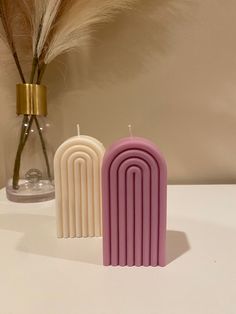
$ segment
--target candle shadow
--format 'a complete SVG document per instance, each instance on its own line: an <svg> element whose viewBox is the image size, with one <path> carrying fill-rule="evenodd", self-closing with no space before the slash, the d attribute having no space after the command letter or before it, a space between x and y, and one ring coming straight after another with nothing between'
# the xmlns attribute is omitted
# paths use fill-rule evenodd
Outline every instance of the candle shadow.
<svg viewBox="0 0 236 314"><path fill-rule="evenodd" d="M181 231L168 230L167 232L166 245L167 246L166 251L166 259L167 265L169 264L180 257L188 251L191 249L188 239L185 233Z"/></svg>
<svg viewBox="0 0 236 314"><path fill-rule="evenodd" d="M102 265L102 238L85 238L63 239L58 239L56 236L56 224L55 217L42 215L18 214L0 214L0 229L14 231L23 234L16 245L16 250L22 251L27 253L69 260L98 265ZM180 257L190 249L190 245L184 232L169 230L167 232L167 265Z"/></svg>
<svg viewBox="0 0 236 314"><path fill-rule="evenodd" d="M27 253L52 257L57 258L83 262L91 264L102 265L102 238L89 238L59 239L56 236L56 224L55 217L42 215L18 214L2 214L0 217L0 229L13 231L22 233L22 236L16 245L16 250L22 251Z"/></svg>

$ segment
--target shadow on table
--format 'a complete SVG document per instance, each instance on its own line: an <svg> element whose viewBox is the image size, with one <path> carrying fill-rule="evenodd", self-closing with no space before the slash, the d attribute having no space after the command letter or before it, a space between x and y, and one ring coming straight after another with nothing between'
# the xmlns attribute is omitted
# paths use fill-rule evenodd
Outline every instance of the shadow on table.
<svg viewBox="0 0 236 314"><path fill-rule="evenodd" d="M186 235L184 232L171 230L167 230L166 247L166 260L167 264L169 264L175 260L180 257L188 251L190 250L190 245Z"/></svg>
<svg viewBox="0 0 236 314"><path fill-rule="evenodd" d="M16 249L25 252L45 256L53 257L70 260L79 261L87 263L101 265L102 263L102 238L72 239L58 239L56 236L56 226L55 217L42 215L18 214L2 214L0 217L0 229L4 229L19 232L23 234L16 246Z"/></svg>
<svg viewBox="0 0 236 314"><path fill-rule="evenodd" d="M98 265L102 265L102 238L90 238L58 239L56 236L55 218L50 216L21 214L2 214L0 217L0 229L15 231L24 234L16 246L17 250L33 254L83 262L86 263ZM169 230L167 233L167 265L189 250L189 246L186 235L182 232Z"/></svg>

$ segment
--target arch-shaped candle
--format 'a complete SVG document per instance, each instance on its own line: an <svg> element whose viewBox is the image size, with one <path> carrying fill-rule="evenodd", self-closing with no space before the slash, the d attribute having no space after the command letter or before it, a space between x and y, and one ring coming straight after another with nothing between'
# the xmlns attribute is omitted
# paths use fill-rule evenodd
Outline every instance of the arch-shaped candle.
<svg viewBox="0 0 236 314"><path fill-rule="evenodd" d="M55 183L56 205L57 236L66 238L71 237L88 237L101 236L101 210L102 206L101 195L101 164L105 149L103 145L97 139L87 136L78 134L78 136L73 137L64 142L56 152L54 160Z"/></svg>
<svg viewBox="0 0 236 314"><path fill-rule="evenodd" d="M103 247L104 265L139 266L150 266L165 265L166 211L167 168L165 160L156 146L148 140L141 138L129 137L114 143L104 156L102 170L103 210Z"/></svg>

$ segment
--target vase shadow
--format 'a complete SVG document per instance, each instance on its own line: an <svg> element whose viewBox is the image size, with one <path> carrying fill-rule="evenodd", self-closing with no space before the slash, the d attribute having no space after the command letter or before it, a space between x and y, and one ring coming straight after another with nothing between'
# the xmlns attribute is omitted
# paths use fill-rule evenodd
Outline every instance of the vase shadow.
<svg viewBox="0 0 236 314"><path fill-rule="evenodd" d="M5 230L9 230L21 233L23 234L16 246L17 250L33 254L69 260L98 265L102 265L102 238L85 238L63 239L58 239L56 236L56 224L55 217L43 215L19 214L0 214L0 229ZM188 251L190 247L186 236L184 232L168 230L167 233L167 265Z"/></svg>

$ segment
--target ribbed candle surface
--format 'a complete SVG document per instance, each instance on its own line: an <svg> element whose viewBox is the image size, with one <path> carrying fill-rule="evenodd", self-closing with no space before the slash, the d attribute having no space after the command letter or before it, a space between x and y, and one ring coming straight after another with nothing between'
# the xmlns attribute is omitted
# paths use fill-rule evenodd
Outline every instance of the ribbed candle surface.
<svg viewBox="0 0 236 314"><path fill-rule="evenodd" d="M102 206L101 193L101 165L104 152L104 147L99 141L91 137L82 135L78 135L64 142L58 149L55 155L54 162L55 182L56 202L57 214L56 212L57 228L57 236L66 238L71 237L88 237L101 236L102 232L101 227L101 210Z"/></svg>
<svg viewBox="0 0 236 314"><path fill-rule="evenodd" d="M150 266L165 265L166 211L167 166L164 159L155 145L146 139L129 137L121 140L112 145L103 158L102 177L103 203L103 247L104 265L137 266Z"/></svg>

